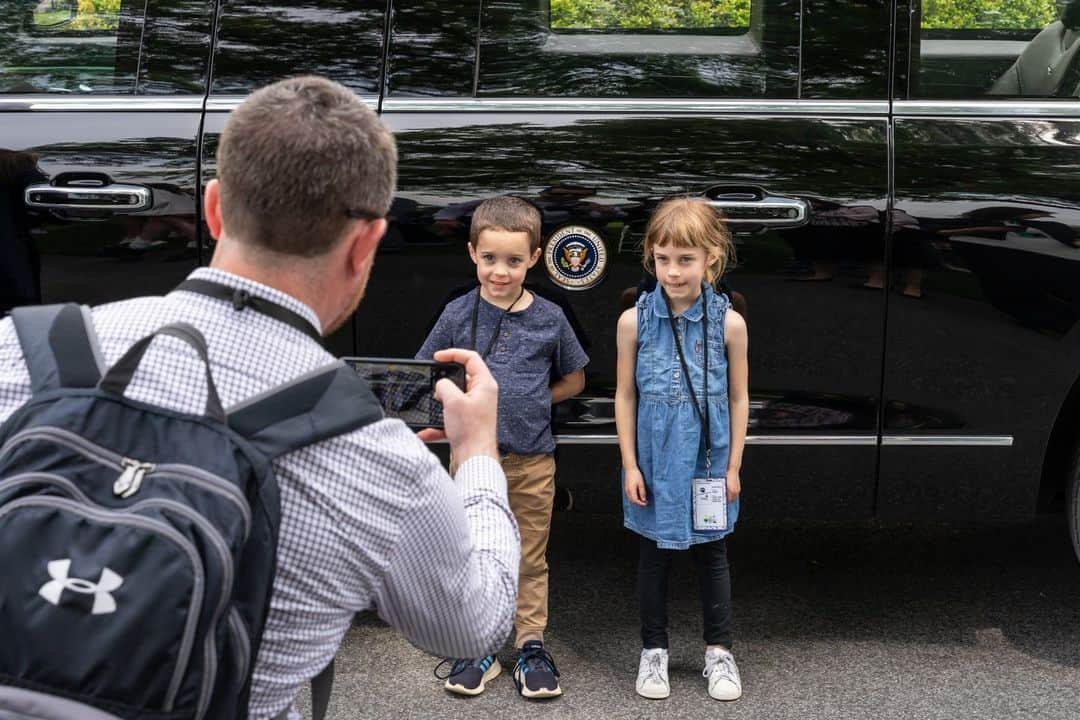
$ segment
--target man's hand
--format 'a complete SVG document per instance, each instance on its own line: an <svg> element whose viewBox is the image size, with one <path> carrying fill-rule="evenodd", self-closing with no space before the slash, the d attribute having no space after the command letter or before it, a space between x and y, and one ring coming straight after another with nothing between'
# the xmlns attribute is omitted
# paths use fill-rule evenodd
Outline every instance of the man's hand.
<svg viewBox="0 0 1080 720"><path fill-rule="evenodd" d="M418 436L427 443L445 438L449 441L451 452L458 465L473 456L484 454L499 460L496 436L498 385L478 353L461 349L447 349L434 352L434 359L441 362L457 362L465 365L466 377L466 392L462 392L451 380L445 378L438 381L435 387L435 398L443 405L444 427L442 431L430 428L419 431Z"/></svg>

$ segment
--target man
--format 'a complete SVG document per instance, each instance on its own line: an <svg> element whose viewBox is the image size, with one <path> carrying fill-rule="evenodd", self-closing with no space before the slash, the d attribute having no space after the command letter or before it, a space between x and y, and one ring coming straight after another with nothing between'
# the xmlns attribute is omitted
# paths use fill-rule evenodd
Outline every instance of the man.
<svg viewBox="0 0 1080 720"><path fill-rule="evenodd" d="M255 667L249 708L251 718L299 717L291 707L298 690L331 661L355 612L373 607L412 642L438 656L471 657L494 651L508 635L514 613L520 547L496 447L496 383L476 353L452 350L438 357L466 363L470 386L465 394L446 381L436 391L445 408L445 433L460 466L453 481L421 440L399 421L387 419L285 456L274 465L281 491L282 519L271 607ZM92 316L105 363L111 365L137 340L169 322L190 322L206 336L215 384L226 408L332 361L333 357L311 336L330 333L347 321L362 298L393 194L397 157L392 135L350 90L322 78L304 77L278 82L253 94L230 115L218 151L219 179L207 184L204 201L206 222L217 244L211 265L190 276L241 291L234 296L276 303L278 318L225 299L183 290L96 307ZM154 342L125 394L132 398L189 412L203 412L203 369L185 345L165 337ZM11 320L0 321L0 421L30 398L29 377Z"/></svg>

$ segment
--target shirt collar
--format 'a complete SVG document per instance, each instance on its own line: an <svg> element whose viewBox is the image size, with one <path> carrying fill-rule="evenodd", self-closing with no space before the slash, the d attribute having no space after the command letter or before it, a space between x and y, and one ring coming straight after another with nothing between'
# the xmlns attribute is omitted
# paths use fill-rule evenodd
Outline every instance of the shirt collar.
<svg viewBox="0 0 1080 720"><path fill-rule="evenodd" d="M196 269L189 277L193 279L198 279L216 282L235 288L245 290L255 296L274 302L295 312L310 322L321 335L322 329L318 316L312 308L290 295L274 288L247 278L215 268L204 267Z"/></svg>
<svg viewBox="0 0 1080 720"><path fill-rule="evenodd" d="M702 293L692 306L683 312L681 316L689 321L696 322L701 320L703 316L704 301L713 293L710 287L706 284L703 289ZM653 292L654 298L653 307L655 315L662 318L669 317L668 308L662 293L662 286L658 283Z"/></svg>

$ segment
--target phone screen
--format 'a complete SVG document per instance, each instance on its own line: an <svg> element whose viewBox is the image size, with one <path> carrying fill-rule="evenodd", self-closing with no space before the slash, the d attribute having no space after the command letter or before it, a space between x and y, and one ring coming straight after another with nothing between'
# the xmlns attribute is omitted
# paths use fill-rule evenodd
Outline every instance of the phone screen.
<svg viewBox="0 0 1080 720"><path fill-rule="evenodd" d="M434 385L439 379L449 378L464 390L464 368L460 364L418 360L375 358L342 358L346 363L365 379L388 417L400 419L413 428L442 428L444 424L442 405L434 398Z"/></svg>

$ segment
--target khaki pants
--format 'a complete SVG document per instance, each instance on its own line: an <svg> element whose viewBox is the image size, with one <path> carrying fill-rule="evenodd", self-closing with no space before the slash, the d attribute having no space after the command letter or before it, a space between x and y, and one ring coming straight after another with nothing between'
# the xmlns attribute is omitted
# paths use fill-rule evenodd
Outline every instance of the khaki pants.
<svg viewBox="0 0 1080 720"><path fill-rule="evenodd" d="M516 634L515 647L521 648L529 640L542 640L548 617L548 568L546 557L554 495L555 462L551 454L520 455L511 453L502 457L501 463L507 479L509 506L518 523L521 542L521 556L519 568L519 583L515 627ZM456 464L451 460L451 475L456 471Z"/></svg>

